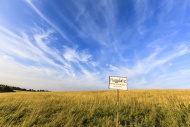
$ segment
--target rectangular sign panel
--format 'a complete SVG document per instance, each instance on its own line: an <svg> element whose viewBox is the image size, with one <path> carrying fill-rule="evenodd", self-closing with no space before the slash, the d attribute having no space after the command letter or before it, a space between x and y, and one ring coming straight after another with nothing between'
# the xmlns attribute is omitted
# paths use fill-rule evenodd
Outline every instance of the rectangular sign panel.
<svg viewBox="0 0 190 127"><path fill-rule="evenodd" d="M127 86L127 77L123 77L109 76L109 88L112 89L116 89L127 90L128 89Z"/></svg>

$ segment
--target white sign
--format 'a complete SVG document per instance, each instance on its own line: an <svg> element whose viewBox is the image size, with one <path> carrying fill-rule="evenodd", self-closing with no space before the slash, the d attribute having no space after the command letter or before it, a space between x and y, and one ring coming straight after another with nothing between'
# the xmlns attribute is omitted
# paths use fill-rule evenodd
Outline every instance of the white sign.
<svg viewBox="0 0 190 127"><path fill-rule="evenodd" d="M112 89L118 89L127 90L128 89L127 86L127 77L121 77L109 76L109 88Z"/></svg>

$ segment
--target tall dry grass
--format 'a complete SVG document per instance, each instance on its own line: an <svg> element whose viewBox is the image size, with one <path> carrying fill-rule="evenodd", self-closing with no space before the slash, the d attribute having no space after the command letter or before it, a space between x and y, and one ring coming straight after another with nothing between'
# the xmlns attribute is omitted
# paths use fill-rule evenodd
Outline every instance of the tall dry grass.
<svg viewBox="0 0 190 127"><path fill-rule="evenodd" d="M77 92L56 92L38 93L32 92L0 93L0 126L9 127L13 127L17 126L24 127L29 127L36 126L59 127L63 126L68 127L92 126L103 127L111 127L116 125L116 116L117 108L116 103L117 99L117 95L115 90L111 91L99 91ZM156 127L160 126L165 127L175 127L179 126L182 127L186 127L190 126L190 90L131 90L129 91L120 91L120 95L119 118L120 126L131 126Z"/></svg>

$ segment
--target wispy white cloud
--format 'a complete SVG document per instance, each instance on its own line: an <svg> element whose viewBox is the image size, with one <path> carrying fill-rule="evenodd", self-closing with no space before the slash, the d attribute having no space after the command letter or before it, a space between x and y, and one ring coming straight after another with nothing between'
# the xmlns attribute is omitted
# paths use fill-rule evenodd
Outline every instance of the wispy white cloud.
<svg viewBox="0 0 190 127"><path fill-rule="evenodd" d="M77 79L73 78L72 80L72 77L66 78L65 75L62 75L62 71L57 71L53 69L47 67L31 66L26 65L26 66L11 59L10 58L9 56L0 56L0 61L4 61L2 62L0 62L0 70L4 73L0 73L1 79L1 83L18 85L18 86L26 88L40 89L44 89L45 88L51 90L75 90L79 89L80 91L81 84L77 82Z"/></svg>
<svg viewBox="0 0 190 127"><path fill-rule="evenodd" d="M148 1L147 0L141 1L142 0L138 0L134 1L135 10L136 14L135 12L137 20L135 20L139 23L141 23L145 21L150 14L150 11L148 10L149 8Z"/></svg>
<svg viewBox="0 0 190 127"><path fill-rule="evenodd" d="M97 2L91 10L88 10L85 5L85 2L75 2L76 7L77 7L79 12L78 13L76 16L76 20L77 20L81 27L79 28L81 32L82 34L83 32L83 38L84 38L88 37L93 39L96 40L97 43L101 45L106 45L109 43L113 43L110 41L110 37L113 35L115 24L115 9L113 1L97 1ZM92 2L88 2L88 3L91 7L93 3ZM97 23L101 21L101 23Z"/></svg>
<svg viewBox="0 0 190 127"><path fill-rule="evenodd" d="M52 35L51 35L53 31L49 30L45 31L40 28L38 32L36 28L33 34L34 35L30 35L30 39L25 31L18 31L22 33L22 36L16 35L18 34L12 32L5 28L0 27L0 39L2 47L0 47L1 55L0 53L1 58L0 63L2 72L0 74L3 78L0 81L6 83L10 84L9 80L14 82L16 85L19 84L21 85L26 84L30 85L32 88L38 88L38 86L32 86L32 81L34 81L38 84L42 83L47 85L47 87L53 89L53 84L60 84L57 87L65 88L69 90L80 88L82 84L82 82L86 81L95 80L97 76L97 72L91 72L84 66L88 65L88 67L95 67L90 63L97 63L91 60L92 56L89 54L87 49L81 51L76 49L73 49L67 46L63 46L63 52L58 51L56 48L50 48L49 46L52 42ZM86 89L91 88L91 86L85 85ZM78 65L78 69L74 68ZM69 63L73 61L73 64ZM43 85L40 86L42 89Z"/></svg>
<svg viewBox="0 0 190 127"><path fill-rule="evenodd" d="M80 52L76 52L78 51L75 49L70 48L66 46L64 46L64 51L63 55L66 60L73 62L87 62L92 56L89 54L88 54L87 50L84 50Z"/></svg>
<svg viewBox="0 0 190 127"><path fill-rule="evenodd" d="M65 77L65 76L62 71L58 71L52 68L39 66L32 66L24 65L15 61L12 57L4 55L5 56L0 55L0 70L1 70L0 74L1 80L0 78L1 83L19 86L25 88L41 89L58 90L83 90L94 89L95 86L97 90L98 89L102 89L103 87L101 82L94 79L95 75L96 74L92 75L91 72L85 72L85 75L77 75L77 77ZM82 71L86 71L85 69Z"/></svg>
<svg viewBox="0 0 190 127"><path fill-rule="evenodd" d="M147 88L150 87L162 88L179 89L177 88L185 89L189 88L189 81L190 83L189 79L190 73L189 75L189 70L185 69L186 70L181 69L183 70L177 70L173 72L169 73L168 72L164 74L157 75L153 78L152 78L148 80L150 81L145 84Z"/></svg>
<svg viewBox="0 0 190 127"><path fill-rule="evenodd" d="M62 35L62 37L66 39L68 41L72 43L73 43L66 35L63 31L63 30L60 29L46 17L33 3L32 0L26 0L26 1L38 15L43 19L50 25L58 32Z"/></svg>
<svg viewBox="0 0 190 127"><path fill-rule="evenodd" d="M188 71L172 72L168 69L171 66L175 66L175 63L171 62L172 60L177 59L181 57L190 53L190 47L189 43L187 43L181 42L176 45L175 45L165 48L158 47L154 49L152 53L146 57L136 61L134 66L130 67L125 65L115 65L117 66L112 65L108 65L109 73L106 74L108 75L113 74L116 76L121 76L125 75L128 77L130 86L128 87L133 88L137 87L142 88L147 88L154 87L165 88L171 84L170 82L173 82L180 77L177 77L177 74L182 74L181 78L188 77L183 75L188 74ZM175 73L171 75L175 76L171 79L169 78L173 76L168 76L168 73ZM178 79L178 83L181 82ZM190 81L185 80L187 81L185 82L190 82ZM162 82L164 83L162 85L161 81ZM156 86L153 85L156 83ZM170 48L170 50L167 49Z"/></svg>

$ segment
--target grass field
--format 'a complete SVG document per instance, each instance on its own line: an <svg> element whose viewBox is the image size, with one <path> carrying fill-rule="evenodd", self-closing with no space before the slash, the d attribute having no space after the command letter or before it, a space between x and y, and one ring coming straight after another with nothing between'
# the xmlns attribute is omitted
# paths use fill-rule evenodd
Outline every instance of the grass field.
<svg viewBox="0 0 190 127"><path fill-rule="evenodd" d="M95 126L100 127L112 127L116 126L116 114L117 110L116 101L116 90L112 91L99 91L77 92L46 92L42 93L34 92L26 92L4 93L0 93L0 126L5 127L13 127L17 126L22 127L45 127L43 126L52 127L76 127L87 126L91 127ZM190 90L131 90L129 91L120 91L119 123L119 126L156 127L162 126L163 127L190 127Z"/></svg>

